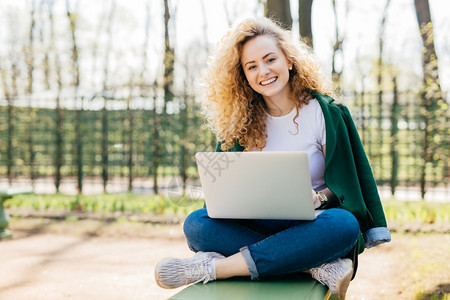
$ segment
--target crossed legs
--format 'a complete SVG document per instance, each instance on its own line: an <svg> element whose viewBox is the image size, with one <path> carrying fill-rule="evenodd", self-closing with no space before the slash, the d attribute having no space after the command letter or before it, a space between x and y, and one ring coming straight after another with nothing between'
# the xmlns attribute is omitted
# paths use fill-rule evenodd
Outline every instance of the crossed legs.
<svg viewBox="0 0 450 300"><path fill-rule="evenodd" d="M265 220L242 220L212 219L208 217L206 209L200 209L190 214L185 221L184 230L189 247L194 251L217 252L227 257L216 261L216 270L217 278L224 278L250 275L252 279L274 275L286 274L304 271L344 256L352 249L356 242L359 234L359 226L355 217L350 213L342 209L329 209L318 216L315 221Z"/></svg>

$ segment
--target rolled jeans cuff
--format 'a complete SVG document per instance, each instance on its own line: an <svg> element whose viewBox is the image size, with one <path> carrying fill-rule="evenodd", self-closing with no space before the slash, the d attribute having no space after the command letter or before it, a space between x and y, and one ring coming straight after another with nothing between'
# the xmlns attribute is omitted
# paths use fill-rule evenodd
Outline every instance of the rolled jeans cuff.
<svg viewBox="0 0 450 300"><path fill-rule="evenodd" d="M375 227L366 231L364 235L365 242L365 246L366 248L370 248L374 247L383 243L386 243L391 241L391 237L389 229L386 227Z"/></svg>
<svg viewBox="0 0 450 300"><path fill-rule="evenodd" d="M240 251L242 254L248 267L248 269L250 273L251 280L259 280L259 274L256 267L255 263L247 246L244 247L240 249Z"/></svg>

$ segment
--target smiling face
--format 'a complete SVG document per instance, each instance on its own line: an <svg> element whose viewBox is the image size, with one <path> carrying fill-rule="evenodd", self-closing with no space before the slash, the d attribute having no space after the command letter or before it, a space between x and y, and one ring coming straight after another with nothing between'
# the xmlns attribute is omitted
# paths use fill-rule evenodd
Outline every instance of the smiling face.
<svg viewBox="0 0 450 300"><path fill-rule="evenodd" d="M291 91L288 83L289 79L289 69L293 65L287 59L274 38L268 35L260 35L246 42L243 47L241 57L241 62L243 70L249 84L253 90L262 95L266 102L281 102L289 100Z"/></svg>

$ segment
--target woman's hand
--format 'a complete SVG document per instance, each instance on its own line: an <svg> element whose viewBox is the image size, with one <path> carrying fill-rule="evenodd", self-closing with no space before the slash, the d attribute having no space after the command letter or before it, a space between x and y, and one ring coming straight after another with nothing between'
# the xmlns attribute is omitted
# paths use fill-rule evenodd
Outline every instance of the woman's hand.
<svg viewBox="0 0 450 300"><path fill-rule="evenodd" d="M317 194L314 190L312 190L312 194L313 200L314 209L318 209L322 204Z"/></svg>

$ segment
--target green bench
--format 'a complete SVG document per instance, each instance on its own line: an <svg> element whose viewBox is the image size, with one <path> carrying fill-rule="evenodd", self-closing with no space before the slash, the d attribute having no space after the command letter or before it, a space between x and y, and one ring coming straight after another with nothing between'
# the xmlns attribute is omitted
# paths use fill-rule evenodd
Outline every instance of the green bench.
<svg viewBox="0 0 450 300"><path fill-rule="evenodd" d="M306 274L297 274L299 275L277 277L259 281L252 281L248 279L239 278L235 278L210 282L206 284L200 283L189 286L170 298L171 300L192 299L225 300L233 299L234 300L260 300L287 299L316 300L339 299L336 297L332 296L327 287L321 284Z"/></svg>
<svg viewBox="0 0 450 300"><path fill-rule="evenodd" d="M0 188L0 240L13 237L11 231L7 229L7 228L9 224L9 218L7 214L5 213L3 204L5 200L9 199L15 195L22 194L28 194L33 192L33 189L30 187L23 187L17 188L10 187L6 188Z"/></svg>

